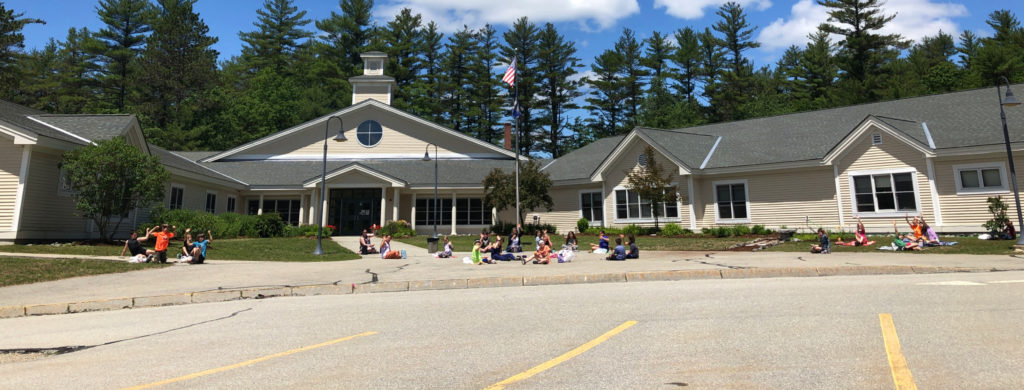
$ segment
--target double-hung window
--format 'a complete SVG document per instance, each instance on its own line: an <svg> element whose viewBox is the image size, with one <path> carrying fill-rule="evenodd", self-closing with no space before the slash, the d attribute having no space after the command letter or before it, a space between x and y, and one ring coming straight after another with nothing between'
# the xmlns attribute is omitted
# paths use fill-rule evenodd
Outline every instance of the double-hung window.
<svg viewBox="0 0 1024 390"><path fill-rule="evenodd" d="M178 186L172 185L170 191L170 201L167 209L175 210L173 209L181 209L183 206L183 194L184 188Z"/></svg>
<svg viewBox="0 0 1024 390"><path fill-rule="evenodd" d="M211 213L215 213L216 209L216 199L217 197L216 193L208 192L206 198L205 211Z"/></svg>
<svg viewBox="0 0 1024 390"><path fill-rule="evenodd" d="M490 225L492 221L491 209L484 206L482 198L456 198L456 225Z"/></svg>
<svg viewBox="0 0 1024 390"><path fill-rule="evenodd" d="M587 219L590 223L601 222L603 219L603 201L601 192L580 192L580 203L581 217Z"/></svg>
<svg viewBox="0 0 1024 390"><path fill-rule="evenodd" d="M918 213L918 197L914 180L916 171L903 171L901 172L865 172L861 173L851 172L852 189L853 189L856 213L891 213L895 214L906 213Z"/></svg>
<svg viewBox="0 0 1024 390"><path fill-rule="evenodd" d="M954 166L955 179L958 193L988 193L1007 192L1008 190L1005 172L1005 164L997 163L983 163L981 164L967 164Z"/></svg>
<svg viewBox="0 0 1024 390"><path fill-rule="evenodd" d="M441 198L437 199L438 206L435 211L435 198L416 198L416 221L417 225L431 225L435 224L442 225L450 225L452 214L452 199L449 198L445 199Z"/></svg>
<svg viewBox="0 0 1024 390"><path fill-rule="evenodd" d="M750 221L749 214L749 206L746 180L740 181L714 182L713 185L715 193L716 215L716 222L723 223L744 223Z"/></svg>
<svg viewBox="0 0 1024 390"><path fill-rule="evenodd" d="M615 189L616 220L640 220L653 219L652 207L659 207L659 218L674 219L679 217L678 206L676 202L667 202L656 205L652 205L652 201L643 199L635 192L627 189Z"/></svg>
<svg viewBox="0 0 1024 390"><path fill-rule="evenodd" d="M227 204L226 211L228 212L232 212L232 213L236 212L236 198L233 196L228 196L227 199Z"/></svg>

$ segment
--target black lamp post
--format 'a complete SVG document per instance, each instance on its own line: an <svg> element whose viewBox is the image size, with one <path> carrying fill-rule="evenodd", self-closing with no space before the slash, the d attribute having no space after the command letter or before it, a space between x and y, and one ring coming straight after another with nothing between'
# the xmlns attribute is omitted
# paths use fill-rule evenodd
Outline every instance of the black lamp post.
<svg viewBox="0 0 1024 390"><path fill-rule="evenodd" d="M997 79L997 93L1000 103L1000 114L1005 145L1008 158L1010 176L1014 192L1014 198L1017 211L1018 222L1016 228L1018 239L1016 245L1024 245L1024 235L1022 235L1020 230L1024 224L1024 216L1022 216L1021 205L1018 187L1008 131L1005 112L1003 107L1011 107L1020 105L1021 101L1015 97L1010 89L1010 83L1006 77L1001 77L1002 82L1006 84L1005 100L1000 90L1000 84Z"/></svg>
<svg viewBox="0 0 1024 390"><path fill-rule="evenodd" d="M322 242L324 207L326 192L325 184L328 141L330 124L332 120L337 119L339 126L338 132L334 139L337 142L344 142L348 140L343 133L343 122L341 118L337 116L332 116L325 122L325 130L323 160L321 182L321 196L318 203L318 227L317 244L313 254L316 255L323 255Z"/></svg>
<svg viewBox="0 0 1024 390"><path fill-rule="evenodd" d="M435 149L435 155L434 159L435 165L435 175L434 200L433 237L436 240L438 236L437 233L437 222L439 218L438 193L438 165L437 161L438 157L438 149L436 144L428 143L426 146L423 161L430 161L431 159L429 152L429 148L432 144Z"/></svg>

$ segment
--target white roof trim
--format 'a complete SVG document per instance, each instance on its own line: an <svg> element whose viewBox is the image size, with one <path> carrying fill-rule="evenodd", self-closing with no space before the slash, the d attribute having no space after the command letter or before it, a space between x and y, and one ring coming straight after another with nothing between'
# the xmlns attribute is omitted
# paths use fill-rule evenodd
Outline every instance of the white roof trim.
<svg viewBox="0 0 1024 390"><path fill-rule="evenodd" d="M19 131L3 125L0 125L0 132L7 134L13 137L15 144L27 144L29 145L38 143L38 135L34 133L30 133Z"/></svg>
<svg viewBox="0 0 1024 390"><path fill-rule="evenodd" d="M922 122L921 124L930 148L932 149L936 149L933 138L932 137L926 122Z"/></svg>
<svg viewBox="0 0 1024 390"><path fill-rule="evenodd" d="M678 160L670 153L669 153L659 144L638 131L638 129L634 129L615 146L612 151L593 172L590 177L590 181L602 181L603 173L622 153L638 137L657 151L657 152L680 168L680 174L685 174L690 173L690 169L685 164Z"/></svg>
<svg viewBox="0 0 1024 390"><path fill-rule="evenodd" d="M935 156L935 151L923 146L917 141L908 137L907 135L894 129L885 123L879 120L873 115L869 115L845 137L822 159L822 163L827 165L832 163L841 156L864 134L871 128L876 128L886 133L899 140L905 144L921 152L927 156Z"/></svg>
<svg viewBox="0 0 1024 390"><path fill-rule="evenodd" d="M38 119L33 116L27 116L27 118L45 126L87 143L90 144L96 144L90 140L70 132L60 128Z"/></svg>
<svg viewBox="0 0 1024 390"><path fill-rule="evenodd" d="M715 142L705 158L701 164L699 169L704 169L707 165L714 152L715 152L722 138L723 137L719 136Z"/></svg>
<svg viewBox="0 0 1024 390"><path fill-rule="evenodd" d="M357 163L352 163L336 169L327 173L325 180L329 180L333 178L354 170L360 172L365 173L382 180L388 182L395 187L405 187L406 183L400 179L362 165ZM320 183L321 177L316 177L303 182L303 187L308 188L314 188Z"/></svg>
<svg viewBox="0 0 1024 390"><path fill-rule="evenodd" d="M540 171L542 171L549 167L557 161L557 159L553 159L553 160L549 162L542 167L541 166Z"/></svg>
<svg viewBox="0 0 1024 390"><path fill-rule="evenodd" d="M442 132L471 142L495 151L502 155L515 158L515 154L497 146L449 129L397 109L391 106L372 99L368 99L351 106L292 127L253 141L204 159L200 162L209 162L216 161L235 154L262 145L307 128L314 125L323 123L333 116L342 116L360 109L371 106L384 110ZM519 157L525 160L527 157Z"/></svg>
<svg viewBox="0 0 1024 390"><path fill-rule="evenodd" d="M327 161L364 161L370 159L378 160L382 159L395 160L421 160L424 155L415 153L363 153L359 154L327 154ZM220 161L323 161L323 154L307 154L297 155L293 154L281 155L257 154L239 154L229 158L225 158ZM499 156L495 154L481 153L438 153L440 160L478 160L482 159L495 160L506 160L503 156Z"/></svg>
<svg viewBox="0 0 1024 390"><path fill-rule="evenodd" d="M165 151L181 159L189 162L192 164L211 172L216 173L216 174L230 179L240 184L248 186L248 184L242 181L223 173L197 163L194 161L178 154L172 151Z"/></svg>

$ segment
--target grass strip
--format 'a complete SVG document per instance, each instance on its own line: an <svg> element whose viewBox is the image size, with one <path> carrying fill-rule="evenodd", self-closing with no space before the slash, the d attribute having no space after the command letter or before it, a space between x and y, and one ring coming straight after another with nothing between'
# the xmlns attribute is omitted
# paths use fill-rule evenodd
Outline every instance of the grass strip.
<svg viewBox="0 0 1024 390"><path fill-rule="evenodd" d="M323 239L322 244L325 255L317 256L312 254L316 246L316 240L301 237L277 238L214 239L208 248L207 259L214 260L291 261L297 262L336 261L358 259L359 255L341 246L329 239ZM124 246L105 244L71 244L4 245L0 247L1 252L67 255L110 256L118 256ZM171 241L168 251L168 259L174 259L181 249L182 241ZM146 248L152 249L152 245L147 245Z"/></svg>
<svg viewBox="0 0 1024 390"><path fill-rule="evenodd" d="M170 264L137 264L115 261L75 259L46 259L24 258L0 258L0 287L41 282L84 276L135 271L161 268Z"/></svg>

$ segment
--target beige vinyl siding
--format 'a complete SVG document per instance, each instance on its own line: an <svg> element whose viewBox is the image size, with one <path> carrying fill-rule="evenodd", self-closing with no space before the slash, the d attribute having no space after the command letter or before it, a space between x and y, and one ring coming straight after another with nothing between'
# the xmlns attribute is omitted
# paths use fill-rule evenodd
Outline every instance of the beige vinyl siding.
<svg viewBox="0 0 1024 390"><path fill-rule="evenodd" d="M525 217L526 219L525 223L533 223L533 215L539 215L541 224L550 224L555 226L558 232L562 233L576 230L577 222L581 217L581 213L580 192L601 192L601 188L593 184L581 185L577 185L553 187L549 192L553 201L553 208L550 212L545 209L535 210L528 210ZM515 218L513 209L511 217ZM604 218L607 219L607 213Z"/></svg>
<svg viewBox="0 0 1024 390"><path fill-rule="evenodd" d="M625 148L603 173L605 181L604 216L606 226L623 227L632 224L643 226L654 226L653 219L634 220L617 218L616 207L615 188L628 188L628 181L627 172L640 168L638 160L648 143L638 140ZM658 223L661 227L666 223L675 223L687 229L689 225L688 207L686 201L687 193L686 184L687 178L678 174L679 170L678 166L656 150L653 156L663 170L663 175L671 176L671 180L678 188L679 199L677 201L679 212L679 218L667 219L659 216Z"/></svg>
<svg viewBox="0 0 1024 390"><path fill-rule="evenodd" d="M482 153L496 156L498 152L466 139L442 133L423 124L374 107L369 107L346 115L344 119L346 142L328 141L328 154L406 154L416 156L422 156L429 143L438 143L438 153L443 156L452 152L464 154ZM270 155L322 159L325 125L315 124L306 129L255 147L241 153L252 155ZM379 143L372 147L362 146L356 136L357 127L366 120L375 120L382 125L382 137ZM431 145L428 152L433 156L435 152ZM334 138L337 133L333 133L328 136ZM332 126L336 126L336 121L332 121Z"/></svg>
<svg viewBox="0 0 1024 390"><path fill-rule="evenodd" d="M236 197L236 212L240 213L244 213L248 204L242 203L243 199L236 190L215 186L195 180L176 175L172 175L170 180L165 184L164 193L164 198L161 203L165 208L169 208L170 202L170 190L172 186L183 188L183 197L182 208L190 210L205 211L206 203L206 199L208 191L216 193L216 206L215 213L221 213L226 212L227 206L227 197L230 195ZM298 195L292 194L290 198L298 199Z"/></svg>
<svg viewBox="0 0 1024 390"><path fill-rule="evenodd" d="M354 88L353 105L357 104L368 99L374 99L382 103L389 104L390 102L390 95L388 86L384 85L356 85Z"/></svg>
<svg viewBox="0 0 1024 390"><path fill-rule="evenodd" d="M839 158L838 162L840 191L846 226L848 230L856 226L855 202L851 195L849 172L895 169L915 169L915 182L917 186L917 206L919 211L930 223L935 221L933 210L931 192L927 175L928 173L926 158L922 152L899 140L890 134L883 131L869 129ZM898 216L861 217L868 230L878 232L891 231L893 218L901 220L901 228L906 228L902 213ZM872 136L875 132L882 135L882 145L872 145Z"/></svg>
<svg viewBox="0 0 1024 390"><path fill-rule="evenodd" d="M13 144L13 139L9 139L5 137L0 142L0 231L11 231L15 229L12 225L19 180L20 169L23 147Z"/></svg>
<svg viewBox="0 0 1024 390"><path fill-rule="evenodd" d="M705 176L694 180L695 192L695 201L694 205L698 229L717 225L714 182L745 180L748 199L749 222L741 223L748 226L763 225L774 229L784 225L790 228L805 228L809 219L815 228L820 226L830 228L839 225L832 168L822 167L738 174Z"/></svg>
<svg viewBox="0 0 1024 390"><path fill-rule="evenodd" d="M1008 169L1003 179L1008 190L997 193L967 193L957 194L956 181L954 166L965 164L989 164L1007 167L1007 157L1005 153L992 153L994 154L976 155L936 159L934 165L936 180L936 187L940 203L943 224L937 230L952 232L979 232L985 230L980 226L991 217L987 209L987 197L1001 196L1004 203L1008 206L1007 215L1016 223L1016 209ZM1015 155L1015 169L1020 172L1024 167L1021 162L1024 155Z"/></svg>
<svg viewBox="0 0 1024 390"><path fill-rule="evenodd" d="M21 228L18 233L19 238L84 238L89 236L88 229L90 223L83 218L75 216L75 209L73 200L70 195L58 195L58 184L59 170L58 165L61 160L61 156L40 148L33 148L30 166L30 171L25 190L25 196L23 202Z"/></svg>

